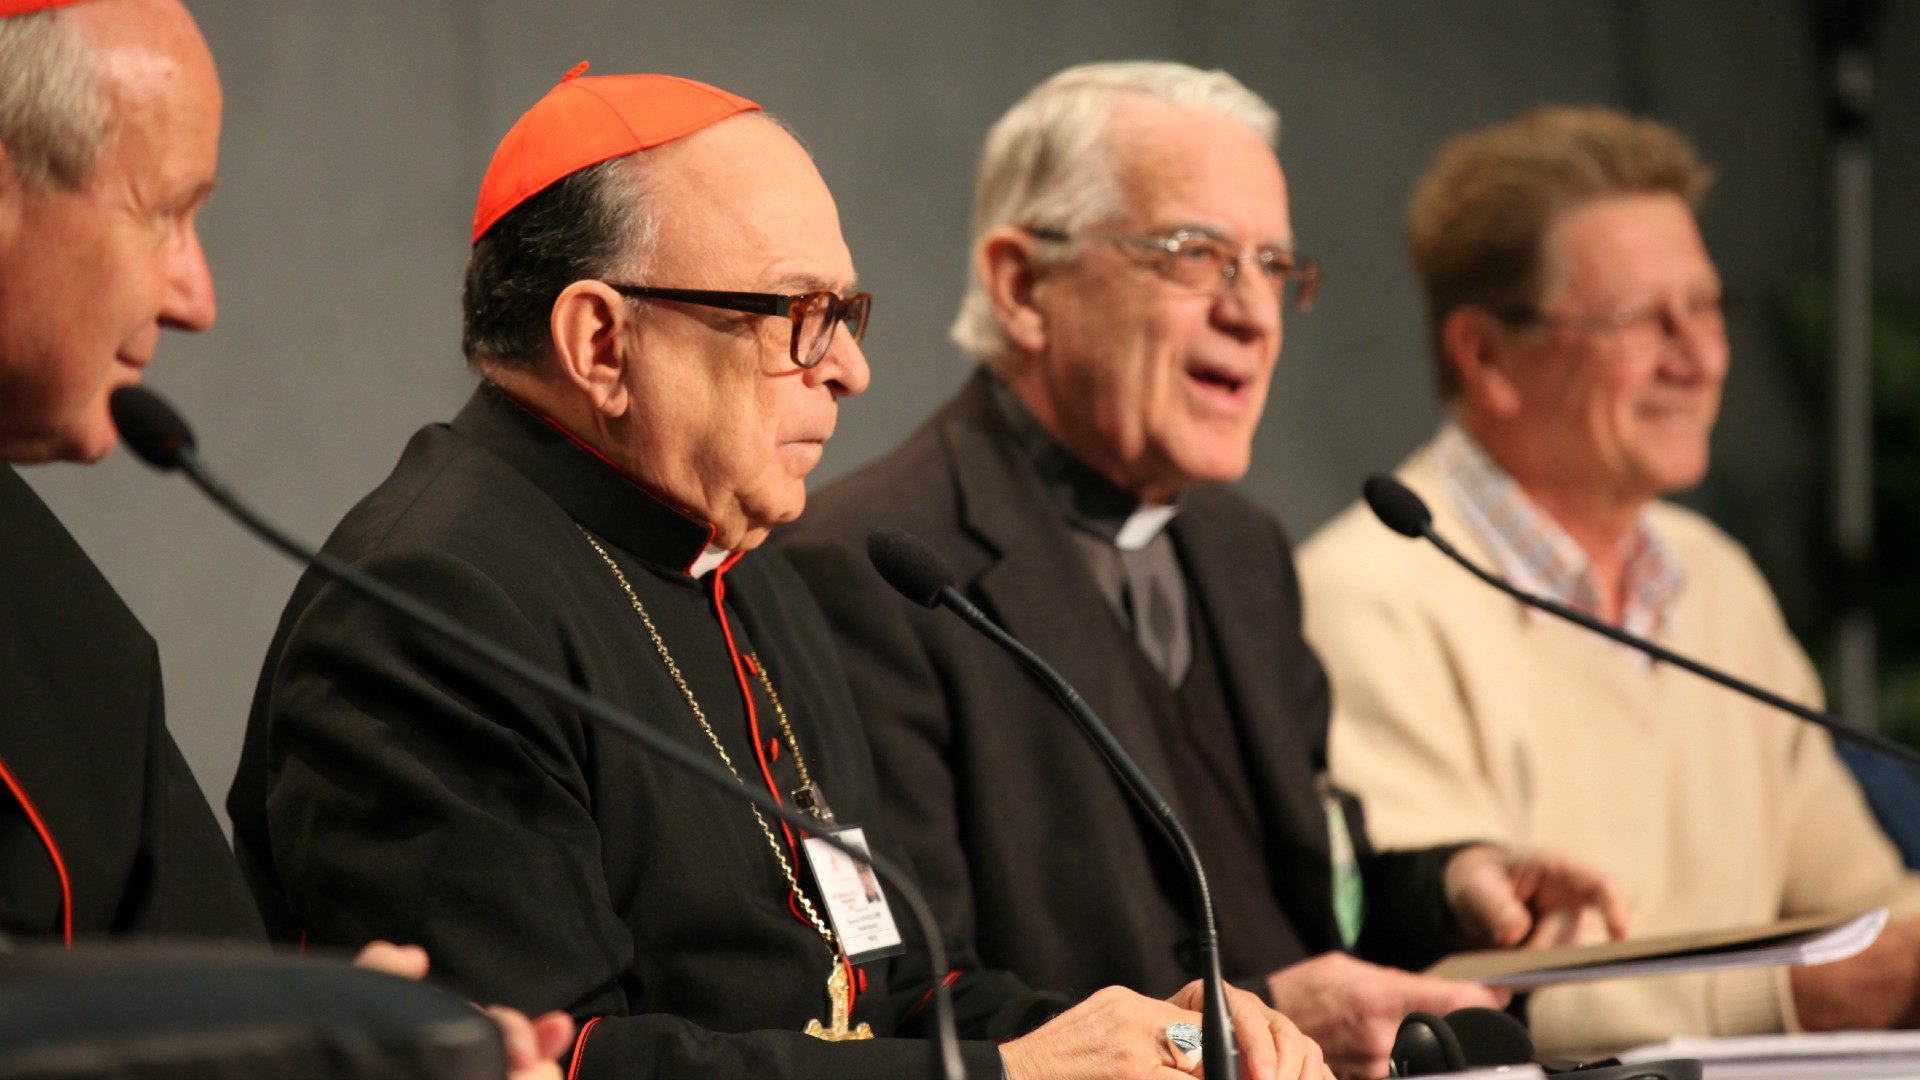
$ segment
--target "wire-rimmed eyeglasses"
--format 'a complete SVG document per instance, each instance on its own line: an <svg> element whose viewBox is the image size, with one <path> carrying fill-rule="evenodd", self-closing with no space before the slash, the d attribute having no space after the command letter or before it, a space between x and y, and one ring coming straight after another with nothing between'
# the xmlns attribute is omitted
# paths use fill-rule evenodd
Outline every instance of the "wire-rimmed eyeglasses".
<svg viewBox="0 0 1920 1080"><path fill-rule="evenodd" d="M1188 229L1157 236L1086 234L1078 236L1061 229L1028 226L1026 231L1037 239L1052 242L1069 242L1078 239L1103 241L1141 253L1151 258L1153 268L1161 277L1176 284L1215 295L1224 294L1238 276L1242 265L1252 264L1290 311L1311 311L1320 284L1322 267L1318 260L1283 247L1268 246L1246 254L1222 237Z"/></svg>

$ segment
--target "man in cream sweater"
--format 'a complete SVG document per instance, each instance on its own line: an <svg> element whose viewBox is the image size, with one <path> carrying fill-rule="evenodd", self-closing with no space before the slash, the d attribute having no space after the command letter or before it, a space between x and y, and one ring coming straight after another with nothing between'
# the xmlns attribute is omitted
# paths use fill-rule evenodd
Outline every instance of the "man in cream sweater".
<svg viewBox="0 0 1920 1080"><path fill-rule="evenodd" d="M1387 845L1433 844L1468 837L1562 849L1617 877L1637 936L1706 930L1890 903L1897 915L1880 942L1856 959L1821 967L1605 982L1538 992L1529 1015L1544 1052L1591 1056L1675 1035L1912 1025L1920 981L1920 920L1920 882L1907 875L1821 731L1518 604L1351 507L1302 548L1307 632L1334 680L1333 771L1364 798L1375 837ZM1598 109L1547 109L1449 142L1418 187L1409 211L1409 246L1427 297L1432 343L1449 420L1398 472L1434 511L1436 528L1473 558L1520 584L1795 699L1817 704L1819 682L1745 551L1701 516L1656 500L1700 481L1728 362L1721 284L1693 216L1710 176L1685 138L1666 126Z"/></svg>

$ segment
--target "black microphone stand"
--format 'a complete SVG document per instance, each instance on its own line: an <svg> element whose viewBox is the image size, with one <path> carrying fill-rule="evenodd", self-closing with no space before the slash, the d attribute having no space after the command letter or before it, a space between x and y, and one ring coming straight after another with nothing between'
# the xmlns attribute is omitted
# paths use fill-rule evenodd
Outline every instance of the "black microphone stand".
<svg viewBox="0 0 1920 1080"><path fill-rule="evenodd" d="M1015 656L1062 703L1084 733L1169 840L1187 870L1199 924L1196 943L1204 959L1201 1062L1206 1080L1237 1080L1240 1075L1237 1044L1226 999L1215 916L1208 883L1197 851L1173 810L1110 731L1085 702L1081 695L1052 667L949 585L943 585L935 599Z"/></svg>
<svg viewBox="0 0 1920 1080"><path fill-rule="evenodd" d="M397 613L472 656L505 671L543 693L670 760L721 791L737 796L793 827L816 836L855 860L870 865L902 898L924 935L933 972L936 1043L933 1049L936 1074L950 1080L966 1080L947 979L949 964L939 928L925 899L897 866L879 856L858 850L829 833L815 833L816 823L781 805L765 793L744 786L737 778L692 750L652 730L636 718L386 584L325 553L308 548L251 510L201 464L190 441L172 447L172 462L136 446L136 451L158 469L176 466L213 501L254 534L295 560L307 562L383 607Z"/></svg>
<svg viewBox="0 0 1920 1080"><path fill-rule="evenodd" d="M1627 646L1823 728L1837 738L1864 745L1920 772L1920 752L1870 731L1846 723L1831 714L1805 706L1676 653L1657 644L1614 627L1566 605L1524 591L1471 561L1436 532L1429 516L1416 522L1386 522L1389 527L1404 533L1403 524L1412 524L1421 536L1476 577L1522 603L1547 612Z"/></svg>

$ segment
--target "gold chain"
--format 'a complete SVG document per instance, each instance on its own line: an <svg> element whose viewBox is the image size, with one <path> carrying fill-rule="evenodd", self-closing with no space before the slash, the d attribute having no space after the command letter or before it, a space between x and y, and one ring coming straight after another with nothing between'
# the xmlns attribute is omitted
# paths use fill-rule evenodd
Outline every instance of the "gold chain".
<svg viewBox="0 0 1920 1080"><path fill-rule="evenodd" d="M771 702L786 741L790 749L798 777L804 789L812 789L812 783L807 766L781 700L774 688L766 667L755 653L749 653L749 658ZM817 820L831 823L831 814L824 814L820 806L808 807Z"/></svg>
<svg viewBox="0 0 1920 1080"><path fill-rule="evenodd" d="M746 784L709 722L636 592L617 563L588 531L580 528L583 535L609 568L641 620L658 653L700 727L704 731L720 758L744 789ZM840 950L833 931L820 916L802 889L788 857L758 807L750 803L749 806L791 890L791 894L822 938L838 957ZM796 766L804 783L807 775L784 712L772 690L770 681L756 658L755 665L768 691L794 753Z"/></svg>
<svg viewBox="0 0 1920 1080"><path fill-rule="evenodd" d="M767 668L755 653L749 653L748 658L769 698L792 756L801 786L792 793L796 803L829 830L838 827L835 818L819 790L813 783L802 752L781 700L771 681Z"/></svg>

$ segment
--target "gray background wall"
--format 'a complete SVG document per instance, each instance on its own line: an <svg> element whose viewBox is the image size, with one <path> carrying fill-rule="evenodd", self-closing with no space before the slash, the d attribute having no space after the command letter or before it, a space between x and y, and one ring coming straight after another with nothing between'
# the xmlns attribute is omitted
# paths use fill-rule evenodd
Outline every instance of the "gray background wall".
<svg viewBox="0 0 1920 1080"><path fill-rule="evenodd" d="M454 411L471 383L458 358L457 297L474 192L495 142L525 108L582 58L602 74L651 69L703 79L757 99L804 134L838 202L860 272L880 305L868 343L874 389L849 405L817 479L824 482L893 445L966 375L943 338L961 284L970 173L985 127L1027 88L1061 66L1094 59L1160 57L1229 69L1279 106L1297 230L1331 275L1320 311L1293 319L1247 490L1303 536L1350 499L1362 475L1390 465L1431 431L1439 415L1428 394L1417 300L1399 245L1400 211L1414 177L1445 135L1548 101L1613 103L1662 116L1690 131L1723 172L1703 225L1731 287L1752 302L1732 328L1736 359L1711 482L1691 497L1751 546L1795 613L1810 612L1823 584L1808 570L1820 496L1818 419L1788 373L1772 300L1826 259L1824 107L1813 41L1796 0L1449 0L1448 4L1343 0L956 0L788 4L743 0L645 4L612 0L337 0L298 4L188 0L212 45L228 94L219 191L202 218L222 311L210 334L169 338L148 382L171 396L198 428L205 456L269 513L315 541L389 468L409 433ZM248 540L178 481L153 476L121 451L99 468L56 466L26 471L150 628L164 652L173 729L210 795L224 797L261 654L297 569ZM1919 303L1920 2L1892 0L1881 50L1879 271L1887 289Z"/></svg>

